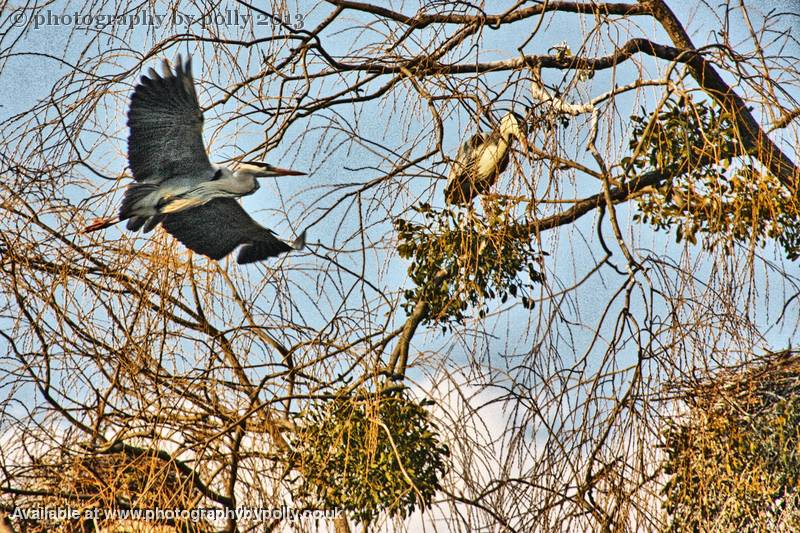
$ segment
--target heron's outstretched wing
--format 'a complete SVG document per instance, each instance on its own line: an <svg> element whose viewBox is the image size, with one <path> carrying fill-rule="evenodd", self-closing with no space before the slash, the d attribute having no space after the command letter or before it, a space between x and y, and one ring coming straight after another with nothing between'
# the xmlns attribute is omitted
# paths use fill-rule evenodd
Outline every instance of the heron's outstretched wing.
<svg viewBox="0 0 800 533"><path fill-rule="evenodd" d="M173 72L165 59L161 76L153 68L149 69L148 75L142 77L132 96L128 118L130 133L128 141L128 156L131 170L135 179L140 182L159 182L176 177L193 177L199 181L210 179L214 172L209 161L202 138L203 117L198 101L191 72L191 58L182 64L179 55Z"/></svg>
<svg viewBox="0 0 800 533"><path fill-rule="evenodd" d="M481 147L488 142L490 134L483 132L477 132L460 146L448 176L448 181L445 191L446 202L450 204L467 204L478 194L474 183L478 157Z"/></svg>
<svg viewBox="0 0 800 533"><path fill-rule="evenodd" d="M168 215L161 224L165 229L188 248L216 260L223 258L240 245L244 245L238 254L237 263L242 264L260 261L304 246L304 234L291 245L278 239L273 232L254 221L233 198L217 198L201 206Z"/></svg>

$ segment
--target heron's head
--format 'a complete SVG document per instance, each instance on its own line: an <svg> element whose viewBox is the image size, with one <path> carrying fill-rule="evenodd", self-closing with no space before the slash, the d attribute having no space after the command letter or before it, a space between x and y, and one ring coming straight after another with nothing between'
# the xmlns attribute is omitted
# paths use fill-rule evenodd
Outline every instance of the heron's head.
<svg viewBox="0 0 800 533"><path fill-rule="evenodd" d="M526 149L527 147L527 128L525 119L515 112L512 111L505 114L501 120L499 129L502 136L506 137L515 136Z"/></svg>
<svg viewBox="0 0 800 533"><path fill-rule="evenodd" d="M264 162L250 161L237 163L234 168L235 172L240 175L249 175L255 177L295 176L306 175L304 172L297 171L289 169L277 167Z"/></svg>

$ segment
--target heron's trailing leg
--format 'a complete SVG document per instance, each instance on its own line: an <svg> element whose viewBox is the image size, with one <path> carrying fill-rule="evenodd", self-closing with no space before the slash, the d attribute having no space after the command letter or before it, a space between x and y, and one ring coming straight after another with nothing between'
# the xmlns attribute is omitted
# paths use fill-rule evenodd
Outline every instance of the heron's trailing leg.
<svg viewBox="0 0 800 533"><path fill-rule="evenodd" d="M111 227L117 224L122 221L117 217L107 217L105 218L101 218L95 219L87 226L80 233L88 233Z"/></svg>
<svg viewBox="0 0 800 533"><path fill-rule="evenodd" d="M129 166L135 182L127 187L118 217L94 220L83 232L90 232L106 228L125 220L127 230L149 232L159 225L193 251L218 261L240 246L239 264L256 262L301 248L304 244L304 234L291 244L278 239L273 232L254 221L237 202L237 198L253 194L259 187L257 178L283 176L299 176L305 173L257 161L238 161L231 169L209 162L202 136L203 114L197 98L189 60L182 62L179 56L174 68L165 60L162 74L151 68L134 88L128 114L128 154Z"/></svg>

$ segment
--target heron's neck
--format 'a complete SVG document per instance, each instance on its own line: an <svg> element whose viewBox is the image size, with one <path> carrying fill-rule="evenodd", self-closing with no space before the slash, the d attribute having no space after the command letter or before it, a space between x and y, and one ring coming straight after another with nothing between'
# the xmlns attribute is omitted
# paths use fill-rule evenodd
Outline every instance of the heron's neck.
<svg viewBox="0 0 800 533"><path fill-rule="evenodd" d="M255 191L258 187L257 179L252 174L245 172L239 172L237 171L232 173L228 187L230 191L239 194L248 194Z"/></svg>
<svg viewBox="0 0 800 533"><path fill-rule="evenodd" d="M505 131L501 131L499 136L498 143L501 147L506 148L509 146L512 141L513 133Z"/></svg>

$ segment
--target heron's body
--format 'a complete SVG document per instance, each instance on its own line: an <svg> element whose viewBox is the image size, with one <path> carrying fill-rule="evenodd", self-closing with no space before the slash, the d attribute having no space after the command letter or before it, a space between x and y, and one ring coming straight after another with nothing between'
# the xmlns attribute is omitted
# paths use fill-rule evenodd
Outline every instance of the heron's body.
<svg viewBox="0 0 800 533"><path fill-rule="evenodd" d="M508 166L510 155L510 148L513 138L518 138L521 142L525 142L524 124L514 113L508 113L501 121L500 126L491 133L479 132L462 144L450 171L445 192L446 203L458 205L469 204L476 196L487 193L496 182L499 176Z"/></svg>
<svg viewBox="0 0 800 533"><path fill-rule="evenodd" d="M276 238L272 231L257 224L234 199L255 193L259 186L256 178L283 175L300 175L304 173L279 168L260 162L239 163L233 169L210 163L202 139L203 116L197 99L189 60L182 64L179 57L174 72L165 60L162 76L151 68L134 90L128 115L129 135L128 154L131 171L136 182L128 186L119 213L119 220L127 220L127 230L149 232L160 223L166 230L190 249L218 260L240 245L245 245L239 255L238 263L259 261L305 245L303 236L290 245ZM101 221L86 229L93 230L111 225L108 221Z"/></svg>
<svg viewBox="0 0 800 533"><path fill-rule="evenodd" d="M174 213L202 205L215 198L236 198L252 194L260 187L257 181L251 174L240 174L223 167L217 167L208 177L204 176L199 179L194 177L178 176L159 182L146 182L132 184L129 188L120 210L120 220L128 220L128 229L136 231L141 220L161 215Z"/></svg>

